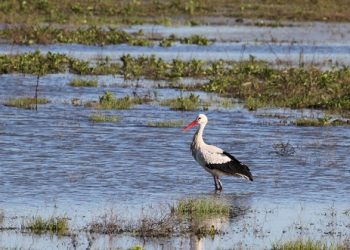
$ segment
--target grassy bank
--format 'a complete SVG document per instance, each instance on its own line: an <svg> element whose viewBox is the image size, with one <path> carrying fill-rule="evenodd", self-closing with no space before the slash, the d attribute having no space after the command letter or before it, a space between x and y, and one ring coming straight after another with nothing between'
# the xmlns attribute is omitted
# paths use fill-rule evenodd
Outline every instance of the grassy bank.
<svg viewBox="0 0 350 250"><path fill-rule="evenodd" d="M91 1L78 0L73 2L66 0L61 1L35 0L19 1L5 0L0 3L0 22L15 24L21 23L32 24L42 23L75 24L87 24L91 25L100 24L130 24L151 23L164 24L169 25L175 23L181 22L190 24L207 23L206 17L249 18L256 19L260 18L274 20L287 20L308 21L312 20L321 21L350 21L350 7L347 0L340 0L336 1L326 0L313 0L309 1L301 0L292 1L283 0L277 1L267 0L263 1L257 0L246 1L236 0L217 0L213 1L205 0L190 0L180 1L176 0L158 1L141 1L137 0L131 1L122 0L116 4L114 0Z"/></svg>
<svg viewBox="0 0 350 250"><path fill-rule="evenodd" d="M40 25L32 26L25 25L6 28L0 30L0 38L13 44L27 45L36 44L50 44L61 43L70 44L72 43L90 45L111 45L126 44L134 46L149 46L158 45L162 47L171 47L173 42L179 42L185 44L208 45L212 42L205 37L200 35L194 35L187 37L176 37L175 35L171 35L168 37L162 37L156 38L151 35L146 36L141 28L138 32L130 33L116 28L108 27L86 26L71 28L61 28L54 26Z"/></svg>

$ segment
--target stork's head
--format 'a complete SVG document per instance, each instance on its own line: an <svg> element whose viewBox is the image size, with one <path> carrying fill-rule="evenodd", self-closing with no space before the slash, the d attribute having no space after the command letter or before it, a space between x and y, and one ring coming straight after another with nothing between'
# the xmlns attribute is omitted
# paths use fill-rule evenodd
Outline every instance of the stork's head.
<svg viewBox="0 0 350 250"><path fill-rule="evenodd" d="M199 114L196 119L186 126L186 127L182 130L186 132L187 131L197 125L205 125L208 121L208 120L207 116L203 114Z"/></svg>

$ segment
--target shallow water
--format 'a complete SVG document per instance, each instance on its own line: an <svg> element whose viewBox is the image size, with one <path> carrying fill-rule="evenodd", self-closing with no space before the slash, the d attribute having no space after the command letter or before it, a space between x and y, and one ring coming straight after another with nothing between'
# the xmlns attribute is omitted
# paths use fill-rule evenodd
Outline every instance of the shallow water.
<svg viewBox="0 0 350 250"><path fill-rule="evenodd" d="M168 48L160 47L156 42L154 46L142 47L125 45L91 46L72 44L41 45L23 46L0 44L0 54L13 54L39 50L45 53L49 51L57 53L64 53L80 59L89 60L108 56L113 60L118 60L123 54L129 54L133 56L148 55L155 55L166 60L178 59L189 60L194 58L204 60L237 60L248 59L251 55L257 59L279 64L282 61L292 65L298 65L302 63L315 65L320 64L327 66L338 65L350 65L350 60L348 56L350 52L350 24L300 23L293 26L279 27L275 28L240 25L226 26L219 26L169 27L153 25L132 26L124 30L134 32L143 29L146 36L156 38L166 37L174 33L178 37L188 37L194 34L202 35L217 42L207 46L188 45L177 43Z"/></svg>
<svg viewBox="0 0 350 250"><path fill-rule="evenodd" d="M51 100L50 104L39 106L38 112L8 107L0 104L0 206L5 216L1 226L20 226L26 218L33 216L69 215L72 228L79 229L110 209L114 209L126 217L139 216L141 209L160 204L171 204L180 198L190 196L214 196L213 179L192 158L189 148L194 130L184 134L180 128L156 128L147 126L149 121L182 119L186 122L192 121L199 112L186 112L172 111L156 102L137 106L129 110L99 111L123 117L120 123L92 123L87 119L95 110L79 106L71 106L71 98L78 98L83 101L96 100L108 89L120 97L136 92L140 95L150 94L160 100L181 95L179 90L155 87L160 83L154 81L126 82L119 76L106 76L90 77L99 81L99 88L75 88L68 86L69 80L78 77L70 74L52 74L40 79L39 96L44 96ZM249 113L239 102L230 108L219 107L220 97L197 91L203 100L210 100L216 103L205 112L210 120L205 131L205 138L208 143L220 146L250 166L254 179L253 183L230 177L223 177L224 192L219 196L228 200L236 207L244 207L248 212L221 224L227 233L213 238L196 239L189 237L175 237L170 239L144 240L125 235L115 237L96 235L92 245L97 249L128 247L138 244L145 245L147 249L204 249L241 247L253 249L270 247L273 242L304 236L334 242L350 238L350 217L344 213L349 209L350 175L350 132L348 127L297 127L289 125L291 120L304 115L318 116L323 112L308 110L261 110ZM0 45L0 53L14 53L32 50L38 47L43 51L63 52L81 58L90 58L107 55L116 58L125 53L146 53L169 57L192 57L209 59L211 54L220 57L225 54L238 60L242 54L242 46L247 46L244 55L267 55L271 58L275 57L264 44L220 43L205 47L177 45L172 48L116 46L97 47L72 45L32 46L28 47ZM26 248L29 244L32 249L57 248L74 248L71 237L34 236L30 234L23 234L15 230L0 232L0 248ZM0 75L0 103L5 102L10 97L34 95L36 78L27 74ZM333 40L325 45L291 45L296 56L303 47L305 55L309 53L322 57L343 58L349 51L349 44L333 45ZM82 233L77 236L78 248L85 249L88 245L88 236ZM291 155L279 155L279 143L289 144ZM274 44L274 49L279 53L286 54L286 45ZM271 117L270 113L276 113L285 118ZM338 216L329 216L334 209ZM178 80L191 83L191 79ZM335 234L327 234L330 229Z"/></svg>
<svg viewBox="0 0 350 250"><path fill-rule="evenodd" d="M5 212L8 224L19 222L10 218L17 216L50 215L71 215L74 219L72 224L79 227L110 207L123 210L127 208L130 214L137 214L142 208L155 204L170 204L181 197L213 194L213 180L191 157L189 147L194 131L183 133L180 128L154 128L146 126L149 121L182 119L188 122L192 120L198 112L176 112L155 103L137 106L131 110L105 111L122 117L122 122L115 124L94 124L88 121L88 116L95 111L81 106L75 107L70 104L71 98L77 97L83 100L97 99L106 90L111 90L118 96L130 95L135 89L125 88L119 78L103 76L99 79L103 86L96 88L74 88L67 85L72 75L59 74L47 76L41 79L39 93L53 101L49 104L40 106L38 112L0 106L1 117L0 130L1 163L0 176L0 206ZM350 135L348 127L328 127L312 128L283 126L274 118L247 111L239 106L229 109L214 107L205 112L210 119L204 135L208 142L222 147L250 166L254 177L254 183L230 177L223 178L224 190L223 196L234 202L237 198L251 209L263 209L261 205L289 207L304 203L306 207L320 206L324 209L334 204L344 210L349 203L350 174L348 153L350 149ZM0 100L4 101L10 96L31 95L36 77L19 75L1 75ZM136 90L140 94L156 90L158 98L169 98L180 94L178 90L153 88L154 84L147 82ZM296 152L290 156L279 156L274 144L289 142ZM285 116L298 117L302 112L284 110ZM213 95L201 93L202 99L214 99ZM220 245L220 241L216 241L207 244Z"/></svg>

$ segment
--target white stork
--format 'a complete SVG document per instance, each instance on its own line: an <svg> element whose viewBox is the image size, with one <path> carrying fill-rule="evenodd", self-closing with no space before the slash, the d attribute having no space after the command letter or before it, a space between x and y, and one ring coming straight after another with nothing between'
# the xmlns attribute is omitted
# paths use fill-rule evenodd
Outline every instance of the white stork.
<svg viewBox="0 0 350 250"><path fill-rule="evenodd" d="M222 191L222 184L219 178L224 175L235 176L242 177L253 182L253 178L249 168L238 160L235 157L221 149L215 146L206 144L203 139L203 132L206 125L209 119L203 114L199 114L196 119L189 124L184 128L184 131L187 131L198 124L200 126L194 135L193 140L191 146L192 155L197 162L208 172L211 173L214 179L215 187L216 191Z"/></svg>

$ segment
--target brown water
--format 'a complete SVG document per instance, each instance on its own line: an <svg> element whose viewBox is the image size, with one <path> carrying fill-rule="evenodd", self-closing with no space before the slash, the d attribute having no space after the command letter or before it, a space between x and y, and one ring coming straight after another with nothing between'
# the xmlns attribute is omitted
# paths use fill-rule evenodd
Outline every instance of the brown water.
<svg viewBox="0 0 350 250"><path fill-rule="evenodd" d="M75 88L68 86L69 81L77 76L66 74L54 74L41 78L39 94L51 100L50 104L40 106L38 112L0 106L0 206L5 216L2 226L19 226L25 218L37 215L68 215L73 228L80 229L110 208L121 211L122 216L132 217L144 208L161 204L171 204L181 198L189 196L215 196L212 178L192 158L189 147L194 131L184 134L180 128L156 128L147 126L149 121L182 119L187 122L192 121L199 112L205 112L209 119L205 132L205 138L208 143L220 146L250 166L254 179L254 183L231 177L223 178L224 192L219 196L230 201L234 206L245 208L246 212L238 217L221 223L227 234L210 238L177 237L166 239L143 240L126 235L112 237L100 235L95 236L93 247L100 249L121 247L127 248L136 244L146 245L146 249L204 249L241 247L246 248L268 248L272 242L292 239L301 235L331 242L346 239L350 234L350 218L345 212L349 209L350 175L350 131L348 127L297 127L290 125L290 121L303 115L319 116L321 112L309 110L300 111L284 109L249 112L238 103L229 109L214 105L208 111L184 112L174 111L154 103L136 106L130 110L102 111L108 114L122 116L121 122L96 124L90 122L87 117L96 111L82 106L71 106L71 99L76 97L84 101L98 98L108 89L120 97L134 93L156 95L160 100L180 95L180 91L166 88L157 89L158 82L142 81L134 88L135 83L128 83L130 87L126 87L123 78L110 76L90 77L99 81L99 88ZM72 239L68 237L33 236L15 231L0 231L0 248L73 248ZM18 74L0 75L0 102L15 96L33 96L36 77ZM67 53L81 47L80 57L96 57L105 52L114 57L125 51L114 51L117 47L100 48L74 45L42 47L48 51L55 47L61 48ZM87 235L78 233L79 248L85 249L88 245ZM289 143L290 155L281 155L278 146L282 143ZM203 100L220 100L217 95L198 92ZM160 56L152 46L141 49ZM337 46L327 45L333 48L326 53L336 56ZM31 48L16 46L14 50L26 51ZM202 53L203 47L189 46ZM283 114L278 118L269 116L276 113ZM330 216L331 211L336 211L336 216ZM327 234L329 228L336 233ZM216 44L217 48L226 45ZM346 51L350 44L345 44ZM197 57L194 50L192 56Z"/></svg>

